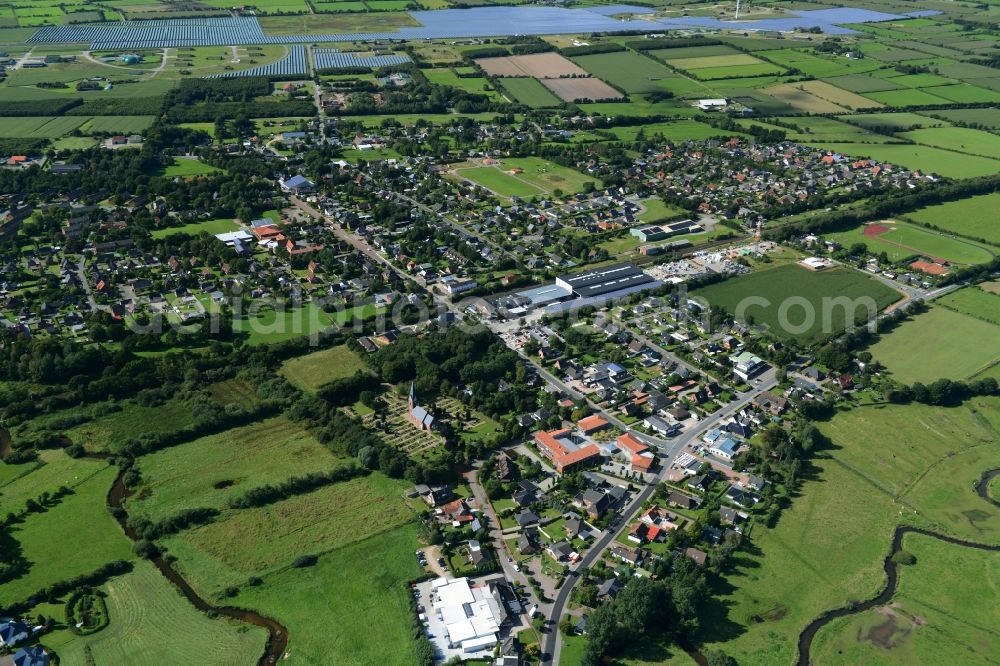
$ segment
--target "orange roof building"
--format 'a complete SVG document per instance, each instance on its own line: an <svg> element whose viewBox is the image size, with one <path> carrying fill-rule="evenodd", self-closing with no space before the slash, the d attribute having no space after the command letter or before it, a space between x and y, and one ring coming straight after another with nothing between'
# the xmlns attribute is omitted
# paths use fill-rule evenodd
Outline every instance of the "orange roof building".
<svg viewBox="0 0 1000 666"><path fill-rule="evenodd" d="M653 465L655 459L651 456L645 456L636 454L631 457L631 464L633 471L641 472L644 473L649 472Z"/></svg>
<svg viewBox="0 0 1000 666"><path fill-rule="evenodd" d="M632 454L639 454L648 450L648 446L643 443L630 433L624 433L626 434L619 435L616 441L621 449L629 451Z"/></svg>
<svg viewBox="0 0 1000 666"><path fill-rule="evenodd" d="M577 426L584 434L588 434L602 430L606 428L611 424L608 421L598 414L593 414L578 421Z"/></svg>
<svg viewBox="0 0 1000 666"><path fill-rule="evenodd" d="M600 449L594 444L589 442L575 442L571 437L571 429L560 429L551 431L539 431L534 434L534 438L540 453L550 461L551 461L560 475L591 464L601 457Z"/></svg>

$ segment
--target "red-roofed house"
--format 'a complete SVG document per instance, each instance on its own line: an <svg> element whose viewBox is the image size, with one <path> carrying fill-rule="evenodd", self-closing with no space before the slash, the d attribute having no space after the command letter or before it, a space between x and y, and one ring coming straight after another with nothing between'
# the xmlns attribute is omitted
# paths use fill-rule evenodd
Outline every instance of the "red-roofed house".
<svg viewBox="0 0 1000 666"><path fill-rule="evenodd" d="M645 473L649 472L653 466L655 459L654 457L635 454L631 458L631 463L632 471L636 472Z"/></svg>
<svg viewBox="0 0 1000 666"><path fill-rule="evenodd" d="M626 433L619 436L616 441L620 448L627 451L632 454L639 454L648 450L648 446L643 443L630 433Z"/></svg>
<svg viewBox="0 0 1000 666"><path fill-rule="evenodd" d="M539 431L534 434L534 438L540 453L554 464L557 472L561 474L592 464L601 457L599 448L594 443L578 443L571 440L571 429L561 429L551 431Z"/></svg>
<svg viewBox="0 0 1000 666"><path fill-rule="evenodd" d="M577 426L583 433L588 435L599 431L609 427L610 423L608 421L598 414L593 414L577 422Z"/></svg>

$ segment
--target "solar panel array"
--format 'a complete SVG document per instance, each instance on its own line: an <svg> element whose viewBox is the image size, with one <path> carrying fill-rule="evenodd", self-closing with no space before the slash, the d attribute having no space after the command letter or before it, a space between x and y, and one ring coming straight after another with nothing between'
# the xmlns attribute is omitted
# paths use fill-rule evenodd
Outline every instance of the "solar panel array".
<svg viewBox="0 0 1000 666"><path fill-rule="evenodd" d="M352 53L345 53L335 49L320 49L312 49L315 69L371 68L379 68L399 65L411 62L410 56L405 55L387 55L365 56Z"/></svg>
<svg viewBox="0 0 1000 666"><path fill-rule="evenodd" d="M210 75L204 78L227 78L257 76L306 77L309 73L305 47L301 45L294 45L289 47L289 53L279 60L253 68Z"/></svg>
<svg viewBox="0 0 1000 666"><path fill-rule="evenodd" d="M157 19L43 27L30 37L28 43L91 43L94 50L263 44L277 44L485 37L631 31L650 32L697 27L734 27L750 29L790 29L804 25L820 25L828 34L849 31L835 24L895 20L903 17L873 11L844 8L796 13L795 19L771 19L745 22L721 21L713 17L681 17L657 19L661 22L640 19L620 20L587 9L532 6L494 6L410 12L421 26L404 27L394 32L333 34L329 35L266 35L256 17L236 16L193 19Z"/></svg>

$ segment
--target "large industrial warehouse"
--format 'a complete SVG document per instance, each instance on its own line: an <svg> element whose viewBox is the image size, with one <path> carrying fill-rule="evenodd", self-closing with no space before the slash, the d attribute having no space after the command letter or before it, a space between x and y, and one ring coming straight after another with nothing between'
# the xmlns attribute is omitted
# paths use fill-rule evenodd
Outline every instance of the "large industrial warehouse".
<svg viewBox="0 0 1000 666"><path fill-rule="evenodd" d="M615 265L556 278L555 284L571 292L580 298L589 298L630 289L637 286L655 282L654 278L640 270L636 265L629 263L623 263Z"/></svg>

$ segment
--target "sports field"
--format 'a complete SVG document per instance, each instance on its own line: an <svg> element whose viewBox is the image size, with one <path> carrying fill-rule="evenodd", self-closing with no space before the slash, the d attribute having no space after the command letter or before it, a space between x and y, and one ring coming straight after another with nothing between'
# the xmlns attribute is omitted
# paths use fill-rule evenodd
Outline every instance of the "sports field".
<svg viewBox="0 0 1000 666"><path fill-rule="evenodd" d="M882 363L897 380L905 383L933 381L940 378L964 379L1000 359L1000 349L996 344L1000 331L1000 326L942 307L932 306L928 312L918 315L911 321L904 322L890 333L884 335L870 350L874 358Z"/></svg>
<svg viewBox="0 0 1000 666"><path fill-rule="evenodd" d="M1000 208L1000 193L993 193L926 207L906 215L910 219L926 224L933 225L944 230L975 238L980 238L994 244L1000 244L1000 218L996 213Z"/></svg>
<svg viewBox="0 0 1000 666"><path fill-rule="evenodd" d="M815 343L843 331L848 323L847 307L834 305L834 299L845 297L852 300L860 299L850 320L861 323L870 315L864 303L871 303L880 311L900 298L899 293L858 271L844 268L835 268L815 273L794 263L756 272L696 290L691 294L703 299L711 306L718 306L744 320L766 325L772 335L806 344Z"/></svg>
<svg viewBox="0 0 1000 666"><path fill-rule="evenodd" d="M57 651L63 664L87 664L89 652L94 663L120 664L187 663L254 664L263 652L267 634L263 629L221 618L211 618L195 609L150 562L136 561L134 571L113 579L99 589L105 594L110 622L105 629L88 636L79 636L66 629L60 629L42 638L43 646Z"/></svg>
<svg viewBox="0 0 1000 666"><path fill-rule="evenodd" d="M856 243L865 243L872 252L886 252L890 260L897 261L916 255L951 263L969 265L989 262L993 257L993 252L986 247L975 242L947 236L939 232L900 222L883 222L861 226L851 230L825 235L829 239L838 242L847 247Z"/></svg>
<svg viewBox="0 0 1000 666"><path fill-rule="evenodd" d="M458 169L454 173L465 179L469 180L486 188L500 196L507 197L519 197L524 198L542 194L541 190L522 180L516 179L505 171L499 168L489 166Z"/></svg>
<svg viewBox="0 0 1000 666"><path fill-rule="evenodd" d="M736 556L738 574L728 576L716 591L722 596L710 606L703 649L723 649L745 666L761 666L794 662L797 634L821 612L872 596L885 585L882 564L895 526L901 522L932 527L960 537L989 542L1000 542L1000 512L974 494L971 483L987 468L1000 464L996 448L988 445L1000 427L1000 399L983 397L956 409L915 405L864 406L841 413L819 427L834 443L809 465L807 480L791 508L785 511L774 529L754 529L750 547ZM845 658L814 663L860 663ZM887 658L879 663L909 663Z"/></svg>
<svg viewBox="0 0 1000 666"><path fill-rule="evenodd" d="M456 174L463 178L470 180L504 197L529 197L546 193L554 193L557 189L567 194L579 191L589 182L599 187L601 183L596 179L540 158L506 158L497 166L487 166L456 169Z"/></svg>
<svg viewBox="0 0 1000 666"><path fill-rule="evenodd" d="M348 347L343 345L319 351L303 356L290 359L282 365L281 372L288 380L303 390L313 390L333 380L354 375L357 372L365 372L367 368L361 359Z"/></svg>
<svg viewBox="0 0 1000 666"><path fill-rule="evenodd" d="M948 544L926 536L911 534L905 537L903 548L916 557L916 565L902 567L897 591L888 605L835 621L820 631L814 640L811 655L815 664L850 663L892 663L928 666L952 662L958 654L963 664L989 664L1000 649L1000 636L990 628L1000 625L1000 607L995 603L996 591L982 582L1000 579L1000 562L995 554Z"/></svg>
<svg viewBox="0 0 1000 666"><path fill-rule="evenodd" d="M414 557L414 550L422 545L417 540L415 527L411 524L369 536L367 530L361 529L363 540L347 545L321 557L315 566L300 568L286 568L264 577L264 584L258 587L244 587L232 603L278 618L289 630L288 665L332 663L344 666L361 666L417 663L412 626L413 621L406 583L424 573Z"/></svg>
<svg viewBox="0 0 1000 666"><path fill-rule="evenodd" d="M276 417L165 449L142 457L136 462L144 480L137 493L127 500L126 507L131 515L158 521L192 508L224 509L230 499L242 495L252 488L281 482L293 476L329 470L345 462L319 443L312 435L284 417ZM196 458L198 465L190 464Z"/></svg>

